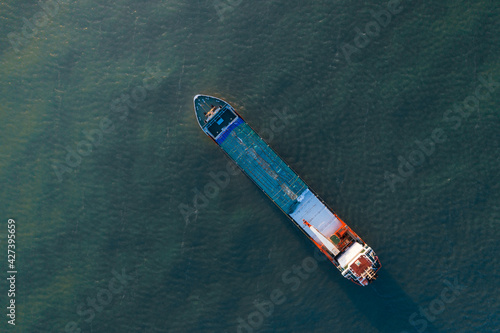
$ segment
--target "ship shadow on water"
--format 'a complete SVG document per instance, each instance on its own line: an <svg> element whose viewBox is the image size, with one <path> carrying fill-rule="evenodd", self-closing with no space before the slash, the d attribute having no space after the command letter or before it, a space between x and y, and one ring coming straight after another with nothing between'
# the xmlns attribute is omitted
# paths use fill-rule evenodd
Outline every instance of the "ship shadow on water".
<svg viewBox="0 0 500 333"><path fill-rule="evenodd" d="M339 272L332 265L328 260L321 260L322 256L316 247L306 244L305 239L303 245L312 251L318 264L313 283L317 290L334 290L342 292L353 306L357 315L363 316L367 319L366 323L374 329L365 332L396 333L437 333L441 331L433 324L438 320L437 315L430 315L432 321L427 320L420 310L423 308L429 310L428 305L422 306L414 301L401 284L390 272L390 263L384 263L381 257L383 267L379 270L377 280L365 287L359 286L340 276ZM316 296L322 297L322 293L315 295L313 293L306 296L315 298L310 303L327 305L320 299L316 299ZM352 315L348 309L345 313L340 312L341 317Z"/></svg>
<svg viewBox="0 0 500 333"><path fill-rule="evenodd" d="M365 287L359 286L341 276L339 272L316 247L310 244L308 239L300 237L299 242L302 249L317 261L317 269L314 273L312 284L316 286L313 290L329 290L334 289L343 293L356 310L356 315L364 316L373 329L365 332L396 333L437 333L441 331L433 325L438 319L436 315L430 314L430 321L421 312L422 307L428 311L428 303L424 306L418 305L405 290L404 281L398 281L391 273L391 264L383 261L385 257L381 256L382 267L378 272L377 279ZM295 293L300 293L312 303L325 305L322 293L307 293L303 288ZM339 316L349 316L353 315L348 311L344 313L340 310ZM300 262L301 255L291 261ZM302 302L298 301L295 305L299 306ZM297 299L297 294L293 298Z"/></svg>
<svg viewBox="0 0 500 333"><path fill-rule="evenodd" d="M420 306L416 304L389 272L382 267L380 271L377 280L360 290L358 286L348 286L345 290L347 295L355 306L359 309L359 313L365 316L370 322L372 326L380 332L411 333L417 332L418 333L427 332L431 333L439 331L431 322L423 317L420 311Z"/></svg>

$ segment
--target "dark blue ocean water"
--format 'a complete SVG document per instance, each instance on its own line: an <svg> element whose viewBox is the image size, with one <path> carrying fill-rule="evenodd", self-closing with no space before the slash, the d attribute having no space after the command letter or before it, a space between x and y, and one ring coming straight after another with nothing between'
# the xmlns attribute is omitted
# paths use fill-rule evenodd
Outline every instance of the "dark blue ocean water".
<svg viewBox="0 0 500 333"><path fill-rule="evenodd" d="M0 281L1 332L396 332L499 332L498 241L500 214L499 172L500 124L500 8L496 1L262 1L230 0L182 1L6 1L0 3ZM228 157L197 127L191 99L198 93L214 95L229 101L245 119L330 206L377 252L383 265L377 281L364 289L344 279L334 267L316 254L312 245L252 182L232 169ZM16 296L8 296L8 218L16 220ZM7 323L10 299L15 299L15 326Z"/></svg>

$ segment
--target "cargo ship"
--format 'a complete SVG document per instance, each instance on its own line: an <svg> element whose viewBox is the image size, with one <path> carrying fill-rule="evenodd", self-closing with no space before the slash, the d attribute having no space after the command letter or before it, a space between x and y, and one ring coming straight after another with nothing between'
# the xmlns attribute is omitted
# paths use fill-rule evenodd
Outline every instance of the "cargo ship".
<svg viewBox="0 0 500 333"><path fill-rule="evenodd" d="M375 280L381 264L375 252L343 221L324 202L276 153L242 118L229 103L215 97L204 95L195 95L194 100L194 107L197 120L201 128L238 166L295 224L319 249L334 265L344 277L363 287Z"/></svg>

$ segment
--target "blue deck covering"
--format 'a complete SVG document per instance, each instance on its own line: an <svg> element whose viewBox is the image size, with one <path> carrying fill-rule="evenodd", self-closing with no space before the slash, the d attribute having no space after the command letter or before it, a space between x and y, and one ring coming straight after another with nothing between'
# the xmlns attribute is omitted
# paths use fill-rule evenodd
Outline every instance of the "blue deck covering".
<svg viewBox="0 0 500 333"><path fill-rule="evenodd" d="M224 141L234 128L245 122L240 118L238 117L234 122L227 127L219 136L216 140L216 142L220 145Z"/></svg>
<svg viewBox="0 0 500 333"><path fill-rule="evenodd" d="M291 214L295 209L298 203L297 199L308 187L299 177L260 137L257 133L250 128L240 117L220 135L217 141L221 147L264 192L286 213Z"/></svg>

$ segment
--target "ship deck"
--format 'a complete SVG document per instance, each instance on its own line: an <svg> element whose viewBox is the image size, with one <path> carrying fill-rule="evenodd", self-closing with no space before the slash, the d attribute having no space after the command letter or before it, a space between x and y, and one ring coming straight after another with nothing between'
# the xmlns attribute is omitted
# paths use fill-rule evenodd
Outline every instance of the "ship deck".
<svg viewBox="0 0 500 333"><path fill-rule="evenodd" d="M199 95L195 97L195 111L201 128L218 143L221 148L227 153L250 179L284 212L288 215L312 238L319 242L318 238L310 228L304 225L304 220L311 224L323 235L328 238L345 225L335 215L308 187L304 182L233 109L229 104L215 97ZM215 108L219 110L212 116L210 111Z"/></svg>
<svg viewBox="0 0 500 333"><path fill-rule="evenodd" d="M299 225L304 220L312 225L327 238L329 238L339 229L344 226L344 223L340 221L326 205L322 202L311 192L307 189L300 199L300 203L291 215L291 216Z"/></svg>
<svg viewBox="0 0 500 333"><path fill-rule="evenodd" d="M262 140L258 134L254 131L244 122L238 119L233 128L228 127L227 132L222 133L220 138L216 138L216 140L222 148L240 167L285 213L290 214L294 211L298 203L297 199L308 187L296 173Z"/></svg>

